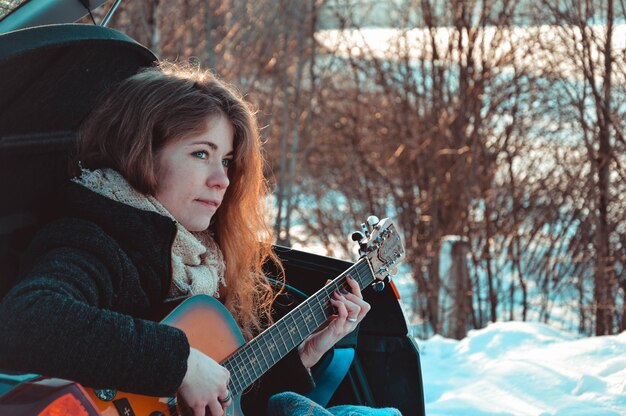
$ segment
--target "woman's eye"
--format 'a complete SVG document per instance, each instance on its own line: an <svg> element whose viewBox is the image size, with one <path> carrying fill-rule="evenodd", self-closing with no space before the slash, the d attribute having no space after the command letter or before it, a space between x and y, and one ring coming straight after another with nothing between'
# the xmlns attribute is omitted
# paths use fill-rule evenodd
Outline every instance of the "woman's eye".
<svg viewBox="0 0 626 416"><path fill-rule="evenodd" d="M206 151L197 151L193 153L193 157L194 156L201 159L205 159L209 156L208 155Z"/></svg>
<svg viewBox="0 0 626 416"><path fill-rule="evenodd" d="M232 159L223 159L222 161L222 165L227 168L232 164Z"/></svg>

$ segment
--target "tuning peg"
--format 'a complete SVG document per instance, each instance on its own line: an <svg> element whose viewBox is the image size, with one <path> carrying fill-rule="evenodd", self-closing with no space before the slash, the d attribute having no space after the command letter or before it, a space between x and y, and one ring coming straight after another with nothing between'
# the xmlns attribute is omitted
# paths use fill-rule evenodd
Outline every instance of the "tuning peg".
<svg viewBox="0 0 626 416"><path fill-rule="evenodd" d="M369 227L367 223L362 223L361 226L361 232L366 236L364 237L369 237L370 233L370 231Z"/></svg>
<svg viewBox="0 0 626 416"><path fill-rule="evenodd" d="M365 235L360 231L356 231L352 233L351 236L352 241L358 242L362 241L365 237Z"/></svg>
<svg viewBox="0 0 626 416"><path fill-rule="evenodd" d="M366 220L370 230L374 228L380 221L378 217L374 215L370 215Z"/></svg>
<svg viewBox="0 0 626 416"><path fill-rule="evenodd" d="M381 292L384 290L385 286L385 282L380 280L375 282L372 285L373 290L377 292Z"/></svg>
<svg viewBox="0 0 626 416"><path fill-rule="evenodd" d="M388 274L391 276L396 276L398 272L398 270L396 266L392 266L394 267L390 267L392 268L390 269Z"/></svg>

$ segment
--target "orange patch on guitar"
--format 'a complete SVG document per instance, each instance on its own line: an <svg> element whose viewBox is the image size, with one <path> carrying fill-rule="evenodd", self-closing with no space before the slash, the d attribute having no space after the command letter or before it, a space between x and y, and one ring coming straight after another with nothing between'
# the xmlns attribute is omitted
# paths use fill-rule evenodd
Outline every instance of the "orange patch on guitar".
<svg viewBox="0 0 626 416"><path fill-rule="evenodd" d="M180 329L187 335L190 345L209 356L219 363L238 349L245 342L229 314L227 319L222 310L215 308L216 300L208 297L196 296L185 302L184 313L180 313L176 310L161 322Z"/></svg>

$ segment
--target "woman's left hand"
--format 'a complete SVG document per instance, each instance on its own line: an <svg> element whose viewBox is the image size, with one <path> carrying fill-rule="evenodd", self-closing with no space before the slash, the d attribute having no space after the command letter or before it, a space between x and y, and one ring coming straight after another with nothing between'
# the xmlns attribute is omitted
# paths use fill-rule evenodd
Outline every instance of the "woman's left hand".
<svg viewBox="0 0 626 416"><path fill-rule="evenodd" d="M300 345L298 349L302 362L306 368L310 368L318 362L321 357L341 339L354 330L372 307L363 299L358 283L349 276L347 276L346 281L350 287L351 291L346 293L334 292L330 301L336 310L336 314L330 317L325 324L321 326L321 329L311 335Z"/></svg>

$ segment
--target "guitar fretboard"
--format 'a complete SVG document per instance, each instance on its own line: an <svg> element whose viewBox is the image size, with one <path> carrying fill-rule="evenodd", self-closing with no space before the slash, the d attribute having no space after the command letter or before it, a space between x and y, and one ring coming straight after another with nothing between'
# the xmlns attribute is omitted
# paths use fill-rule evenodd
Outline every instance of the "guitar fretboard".
<svg viewBox="0 0 626 416"><path fill-rule="evenodd" d="M333 291L351 290L346 281L348 275L358 283L361 290L375 280L369 263L366 258L362 258L347 270L321 289L251 341L242 347L221 363L230 372L231 376L229 388L234 395L239 395L249 386L325 322L335 311L330 301Z"/></svg>

